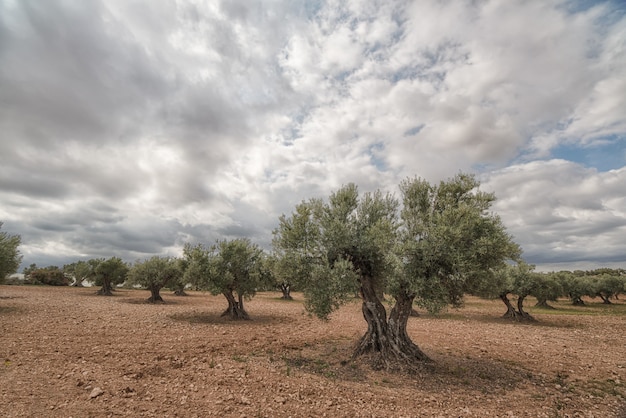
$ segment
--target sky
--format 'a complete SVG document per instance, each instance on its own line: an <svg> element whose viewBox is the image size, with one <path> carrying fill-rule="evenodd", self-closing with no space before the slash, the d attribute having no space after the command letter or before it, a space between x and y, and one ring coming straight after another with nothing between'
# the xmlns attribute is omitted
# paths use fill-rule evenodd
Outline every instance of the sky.
<svg viewBox="0 0 626 418"><path fill-rule="evenodd" d="M158 255L179 255L184 244L247 237L268 250L280 214L289 214L300 201L326 196L346 183L356 183L362 193L379 189L399 194L397 186L404 178L420 177L436 183L462 172L473 173L481 182L481 190L497 194L493 208L524 252L524 259L542 271L626 267L626 3L622 1L545 0L537 1L481 0L365 0L321 1L281 0L167 1L0 0L0 219L3 231L22 236L23 265L59 265L92 258L118 256L130 262Z"/></svg>

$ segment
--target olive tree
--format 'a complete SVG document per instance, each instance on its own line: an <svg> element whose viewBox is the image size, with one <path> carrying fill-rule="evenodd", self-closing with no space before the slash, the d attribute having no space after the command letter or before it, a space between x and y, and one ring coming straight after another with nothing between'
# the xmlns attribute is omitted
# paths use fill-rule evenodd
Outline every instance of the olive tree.
<svg viewBox="0 0 626 418"><path fill-rule="evenodd" d="M294 283L291 274L292 268L284 263L291 261L285 258L278 257L274 254L265 257L265 271L268 276L266 281L270 283L272 288L280 290L282 295L280 299L289 300L293 300L291 293Z"/></svg>
<svg viewBox="0 0 626 418"><path fill-rule="evenodd" d="M164 302L160 294L160 290L168 284L179 279L182 274L177 258L154 256L149 259L137 262L132 266L128 272L128 281L132 284L137 284L147 288L152 293L148 300L149 303Z"/></svg>
<svg viewBox="0 0 626 418"><path fill-rule="evenodd" d="M97 286L102 286L97 292L98 295L111 296L114 285L123 283L126 279L128 268L127 264L123 262L121 258L117 257L112 257L108 259L92 259L87 261L91 268L90 279L92 279Z"/></svg>
<svg viewBox="0 0 626 418"><path fill-rule="evenodd" d="M618 296L623 290L625 281L623 276L608 273L604 273L597 276L591 276L591 280L593 288L594 295L600 297L604 304L610 304L612 303L610 299Z"/></svg>
<svg viewBox="0 0 626 418"><path fill-rule="evenodd" d="M77 287L82 287L84 281L89 279L92 275L92 271L93 269L89 262L80 260L76 262L64 265L63 269L64 273L68 275L73 278L73 283L70 285Z"/></svg>
<svg viewBox="0 0 626 418"><path fill-rule="evenodd" d="M273 242L276 253L286 260L283 265L291 266L292 276L304 292L307 309L324 319L358 291L362 301L362 311L368 329L356 345L354 356L373 354L374 366L387 368L409 367L417 361L429 359L407 335L407 324L415 303L434 312L449 304L461 305L464 292L476 282L490 276L484 273L503 264L507 258L517 257L519 249L511 240L498 217L488 211L494 199L494 195L478 191L479 184L473 176L462 174L434 186L422 179L408 179L401 183L402 205L394 196L377 191L359 196L356 184L350 184L331 194L328 200L314 199L300 203L290 216L281 215ZM394 299L389 314L382 301L384 291Z"/></svg>
<svg viewBox="0 0 626 418"><path fill-rule="evenodd" d="M534 319L529 313L525 311L523 305L525 298L533 294L538 284L538 274L534 272L535 266L520 261L519 263L509 268L509 272L513 280L513 291L517 296L517 319L534 321Z"/></svg>
<svg viewBox="0 0 626 418"><path fill-rule="evenodd" d="M572 302L572 305L579 306L584 306L585 302L582 298L586 296L595 297L595 292L594 285L590 278L582 272L572 272L562 271L558 273L557 278L561 284L564 292Z"/></svg>
<svg viewBox="0 0 626 418"><path fill-rule="evenodd" d="M550 309L556 309L547 303L549 301L555 302L563 293L563 289L561 283L556 278L554 273L535 273L535 284L531 294L533 296L538 300L535 306Z"/></svg>
<svg viewBox="0 0 626 418"><path fill-rule="evenodd" d="M7 276L16 272L22 260L22 256L18 248L21 243L21 239L20 235L11 235L6 232L0 231L0 283L2 283ZM1 230L3 224L0 220L0 228Z"/></svg>
<svg viewBox="0 0 626 418"><path fill-rule="evenodd" d="M254 296L263 276L263 252L256 244L252 244L248 239L219 240L215 245L208 248L198 245L194 247L187 245L184 250L185 258L189 261L185 273L185 280L201 289L205 289L216 295L222 293L228 302L228 307L221 316L228 316L232 319L251 319L244 308L244 300L249 299Z"/></svg>

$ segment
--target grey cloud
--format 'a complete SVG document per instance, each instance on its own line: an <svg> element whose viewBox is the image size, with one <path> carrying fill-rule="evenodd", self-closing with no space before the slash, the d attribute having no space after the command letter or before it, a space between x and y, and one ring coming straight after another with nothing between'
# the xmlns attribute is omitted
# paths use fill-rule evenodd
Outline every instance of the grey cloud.
<svg viewBox="0 0 626 418"><path fill-rule="evenodd" d="M177 253L185 242L213 243L218 238L247 236L267 247L279 213L289 213L300 200L324 196L346 182L356 182L362 192L381 188L392 192L403 177L419 175L435 182L461 171L477 170L498 193L497 208L530 257L539 260L614 259L623 249L624 215L623 170L602 173L564 161L536 161L561 144L595 146L603 134L619 141L624 132L622 80L626 62L622 42L626 20L610 1L593 8L571 9L550 3L522 3L370 1L334 3L277 1L159 2L96 1L78 2L24 0L0 4L0 221L23 236L25 261L120 255L129 261L153 254Z"/></svg>
<svg viewBox="0 0 626 418"><path fill-rule="evenodd" d="M615 188L618 181L626 185L626 169L603 173L561 160L542 161L519 165L491 173L483 185L485 189L495 191L498 198L495 209L523 248L530 262L539 263L554 263L564 259L575 261L625 261L623 235L626 230L626 202L621 198L623 191Z"/></svg>

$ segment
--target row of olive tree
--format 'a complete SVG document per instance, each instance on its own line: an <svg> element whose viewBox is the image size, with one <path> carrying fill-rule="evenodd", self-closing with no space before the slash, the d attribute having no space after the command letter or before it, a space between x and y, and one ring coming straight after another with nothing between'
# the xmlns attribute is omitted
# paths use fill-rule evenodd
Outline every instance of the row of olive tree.
<svg viewBox="0 0 626 418"><path fill-rule="evenodd" d="M186 245L181 258L155 256L145 260L138 260L130 266L118 257L94 259L72 263L64 266L63 272L74 279L74 284L79 286L85 281L89 281L100 287L97 293L101 295L112 295L116 286L122 284L133 286L140 286L150 291L149 303L164 302L160 292L164 288L173 289L176 294L182 295L186 286L190 285L198 289L208 290L214 294L224 294L229 306L224 313L234 319L248 319L249 316L244 307L244 300L252 297L259 288L271 286L274 278L269 269L269 257L257 246L246 239L222 240L211 246L197 245ZM34 268L30 276L41 270Z"/></svg>
<svg viewBox="0 0 626 418"><path fill-rule="evenodd" d="M506 306L504 317L519 320L533 320L535 319L524 310L524 301L529 295L537 299L536 306L547 308L554 308L547 303L562 297L568 297L574 305L584 305L582 297L599 298L606 304L611 304L611 299L617 299L621 293L626 292L626 272L622 269L610 269L606 268L589 271L564 271L545 273L534 271L535 266L521 262L515 265L508 265L501 269L490 272L496 280L485 282L490 286L476 289L474 293L482 297L495 298L500 298ZM511 305L510 295L515 295L517 299L516 306Z"/></svg>

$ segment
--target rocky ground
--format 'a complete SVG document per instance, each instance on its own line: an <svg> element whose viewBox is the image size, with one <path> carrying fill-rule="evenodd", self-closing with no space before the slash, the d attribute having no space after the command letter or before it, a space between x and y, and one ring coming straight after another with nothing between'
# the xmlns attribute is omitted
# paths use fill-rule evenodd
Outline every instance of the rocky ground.
<svg viewBox="0 0 626 418"><path fill-rule="evenodd" d="M0 417L208 417L626 417L626 302L606 307L596 302L578 309L561 300L556 311L529 309L539 321L533 324L510 323L500 318L504 307L498 302L469 298L464 309L448 311L436 317L424 314L409 321L409 334L436 363L417 375L403 375L371 370L366 363L349 361L352 345L366 329L357 301L342 308L327 323L310 317L304 312L301 294L293 301L281 301L278 293L261 293L246 305L253 320L235 323L218 316L225 307L224 298L198 292L180 298L164 291L165 304L150 305L143 302L150 294L140 290L119 290L114 297L94 296L94 288L62 288L0 285Z"/></svg>

